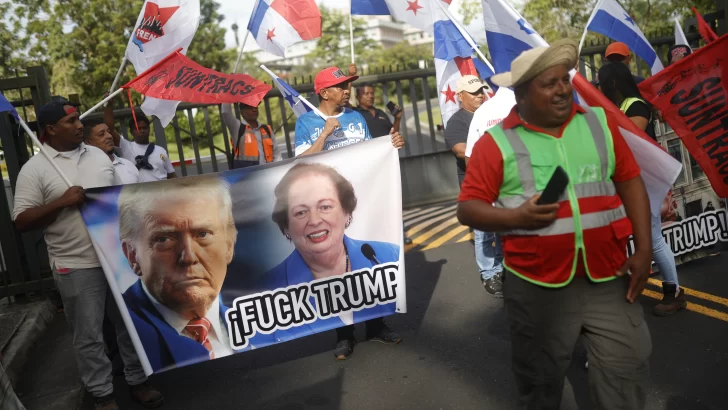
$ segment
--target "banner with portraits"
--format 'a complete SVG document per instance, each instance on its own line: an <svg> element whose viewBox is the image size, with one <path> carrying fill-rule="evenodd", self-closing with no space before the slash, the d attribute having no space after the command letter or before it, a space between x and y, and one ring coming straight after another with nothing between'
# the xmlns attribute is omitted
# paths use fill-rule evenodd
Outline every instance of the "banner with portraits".
<svg viewBox="0 0 728 410"><path fill-rule="evenodd" d="M407 310L403 252L401 185L398 154L387 137L327 152L250 168L156 182L86 190L88 199L81 212L112 290L147 375L260 348Z"/></svg>

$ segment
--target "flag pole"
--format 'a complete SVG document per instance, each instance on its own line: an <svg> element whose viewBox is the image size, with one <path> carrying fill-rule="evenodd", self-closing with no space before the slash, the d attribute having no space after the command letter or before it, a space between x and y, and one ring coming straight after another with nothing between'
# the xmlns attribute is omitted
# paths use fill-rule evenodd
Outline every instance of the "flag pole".
<svg viewBox="0 0 728 410"><path fill-rule="evenodd" d="M126 88L130 88L129 84L131 84L143 78L170 59L179 54L183 48L181 47L176 50L168 55L155 64L150 67L135 78L105 98L100 102L82 114L79 119L83 119L102 105L118 94Z"/></svg>
<svg viewBox="0 0 728 410"><path fill-rule="evenodd" d="M127 56L125 56L122 61L120 66L114 79L111 86L108 91L108 92L112 92L116 87L125 68L128 61L126 57Z"/></svg>
<svg viewBox="0 0 728 410"><path fill-rule="evenodd" d="M472 38L469 34L452 15L441 3L441 1L436 1L436 2L440 8L453 23L461 34L483 62L490 68L492 72L496 72L493 67L484 55L477 46Z"/></svg>
<svg viewBox="0 0 728 410"><path fill-rule="evenodd" d="M235 65L234 64L233 74L237 73L237 70L243 53L244 47L250 32L246 26L246 33L245 33L243 41L240 46L238 52L238 54Z"/></svg>
<svg viewBox="0 0 728 410"><path fill-rule="evenodd" d="M351 13L352 5L353 0L350 0L350 11L349 15L350 33L350 40L351 58L352 64L355 64L354 40L353 27L353 18Z"/></svg>
<svg viewBox="0 0 728 410"><path fill-rule="evenodd" d="M320 117L324 119L327 119L328 117L322 113L319 109L309 102L306 98L301 95L298 96L299 101L304 103L305 104L310 108ZM262 69L270 75L273 79L275 81L278 77L264 65L260 65L261 70Z"/></svg>
<svg viewBox="0 0 728 410"><path fill-rule="evenodd" d="M124 90L124 88L119 88L95 105L80 115L79 119L82 120L90 114L92 113L102 106L105 106L107 102L113 98Z"/></svg>
<svg viewBox="0 0 728 410"><path fill-rule="evenodd" d="M43 155L51 164L54 169L58 173L69 188L73 186L72 182L70 180L60 168L56 162L52 158L46 149L43 144L41 144L37 137L28 126L25 121L21 118L17 118L19 121L21 126L25 131L34 143L39 149Z"/></svg>
<svg viewBox="0 0 728 410"><path fill-rule="evenodd" d="M594 9L588 20L581 38L580 41L578 49L578 53L580 54L582 48L588 31L587 29L594 16L596 12L599 8L603 0L599 0L596 4Z"/></svg>
<svg viewBox="0 0 728 410"><path fill-rule="evenodd" d="M452 22L461 34L483 62L487 65L491 72L495 73L495 69L477 46L472 38L469 34L452 15L441 3L441 1L437 0L436 2L440 8ZM491 98L485 93L486 100L489 100Z"/></svg>

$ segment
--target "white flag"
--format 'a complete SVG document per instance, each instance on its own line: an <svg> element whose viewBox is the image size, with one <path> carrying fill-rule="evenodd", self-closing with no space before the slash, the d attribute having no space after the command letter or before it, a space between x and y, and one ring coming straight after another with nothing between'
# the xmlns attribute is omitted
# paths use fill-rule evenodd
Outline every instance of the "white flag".
<svg viewBox="0 0 728 410"><path fill-rule="evenodd" d="M674 17L675 31L675 45L684 45L690 47L683 30L679 21L677 17L675 19Z"/></svg>
<svg viewBox="0 0 728 410"><path fill-rule="evenodd" d="M143 6L128 43L125 55L127 60L132 63L138 76L146 70L177 49L182 48L181 54L186 53L198 27L200 19L200 0L146 0ZM164 126L168 125L173 118L179 102L146 98L141 106L147 116L156 115Z"/></svg>

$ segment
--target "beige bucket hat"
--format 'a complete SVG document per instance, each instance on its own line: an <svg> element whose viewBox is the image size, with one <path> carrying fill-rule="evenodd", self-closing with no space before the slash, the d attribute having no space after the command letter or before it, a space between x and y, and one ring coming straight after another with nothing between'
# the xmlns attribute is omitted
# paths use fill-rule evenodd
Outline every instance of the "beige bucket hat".
<svg viewBox="0 0 728 410"><path fill-rule="evenodd" d="M564 64L572 68L576 66L578 59L578 43L569 39L563 39L553 43L548 47L539 47L526 50L511 62L511 71L494 75L490 78L493 83L499 86L506 87L515 87L531 80L548 69L557 65Z"/></svg>

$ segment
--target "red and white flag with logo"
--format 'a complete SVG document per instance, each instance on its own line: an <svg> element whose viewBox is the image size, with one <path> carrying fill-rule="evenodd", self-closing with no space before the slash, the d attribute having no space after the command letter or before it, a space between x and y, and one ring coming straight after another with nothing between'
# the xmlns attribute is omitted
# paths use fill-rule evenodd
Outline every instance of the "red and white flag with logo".
<svg viewBox="0 0 728 410"><path fill-rule="evenodd" d="M126 58L134 67L137 75L141 74L176 50L182 48L181 54L186 54L188 48L195 35L200 19L200 0L147 0L143 5L141 11L129 40L125 54ZM156 115L165 127L174 117L178 101L159 100L147 97L141 106L146 115Z"/></svg>

